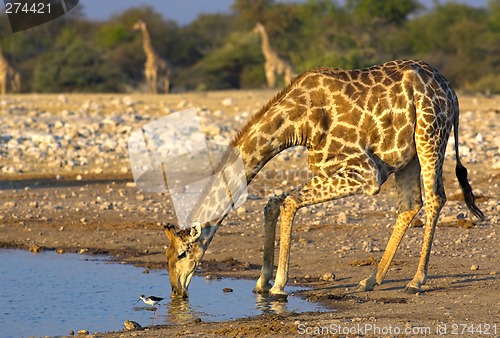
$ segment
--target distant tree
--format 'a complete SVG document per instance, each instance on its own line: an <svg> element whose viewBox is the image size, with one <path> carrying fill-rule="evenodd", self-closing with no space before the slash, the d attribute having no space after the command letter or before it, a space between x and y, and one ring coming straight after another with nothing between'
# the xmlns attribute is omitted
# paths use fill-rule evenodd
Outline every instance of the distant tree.
<svg viewBox="0 0 500 338"><path fill-rule="evenodd" d="M265 81L264 75L262 68L263 57L259 48L255 48L257 41L257 35L250 32L235 32L228 37L226 43L219 48L212 51L196 65L196 69L203 75L203 81L195 85L205 89L220 89L237 88L254 87L261 84Z"/></svg>
<svg viewBox="0 0 500 338"><path fill-rule="evenodd" d="M33 90L40 92L116 92L121 90L122 79L121 74L116 67L105 62L100 55L90 45L76 41L64 50L59 50L48 53L42 57L35 67L33 79Z"/></svg>
<svg viewBox="0 0 500 338"><path fill-rule="evenodd" d="M247 30L253 28L256 22L262 22L264 19L265 12L271 8L275 4L275 0L235 0L232 6L232 10L235 12L237 20L236 21L240 29Z"/></svg>
<svg viewBox="0 0 500 338"><path fill-rule="evenodd" d="M234 28L234 16L230 14L202 14L190 24L179 29L178 34L178 46L173 53L173 57L176 63L183 66L193 65L213 50L222 46L228 36Z"/></svg>
<svg viewBox="0 0 500 338"><path fill-rule="evenodd" d="M418 0L388 0L384 1L376 0L347 0L346 4L347 6L359 20L369 23L401 24L408 19L408 17L421 7L421 6Z"/></svg>

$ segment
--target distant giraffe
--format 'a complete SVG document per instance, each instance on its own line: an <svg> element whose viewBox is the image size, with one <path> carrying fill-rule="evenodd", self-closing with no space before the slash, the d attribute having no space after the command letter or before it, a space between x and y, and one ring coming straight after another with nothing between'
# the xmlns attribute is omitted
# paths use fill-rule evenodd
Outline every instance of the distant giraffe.
<svg viewBox="0 0 500 338"><path fill-rule="evenodd" d="M163 87L163 92L168 93L170 89L170 83L169 79L170 75L170 68L166 60L162 59L157 53L152 45L151 38L147 25L144 21L138 20L133 26L133 30L141 30L143 41L143 48L146 55L145 69L144 72L147 85L147 92L156 94L159 92L159 88Z"/></svg>
<svg viewBox="0 0 500 338"><path fill-rule="evenodd" d="M284 77L285 86L289 85L294 75L294 72L291 64L287 61L280 57L276 51L271 45L269 41L269 37L265 28L261 23L257 23L254 29L254 33L260 33L261 37L261 47L265 60L265 73L267 84L269 88L274 88L276 83L276 75L283 75Z"/></svg>
<svg viewBox="0 0 500 338"><path fill-rule="evenodd" d="M285 149L296 146L305 146L309 152L309 167L314 175L311 180L279 196L271 198L264 210L264 256L261 274L254 291L286 298L285 286L288 280L292 225L295 213L299 208L358 194L376 195L390 174L394 174L399 204L399 214L392 234L377 269L372 276L360 282L359 290L369 291L382 282L399 245L411 221L422 207L421 177L426 201L426 221L420 258L416 273L405 289L405 293L418 293L426 282L430 253L439 213L446 201L442 173L446 147L452 127L454 131L456 163L456 174L468 208L477 218L484 218L483 214L475 204L472 189L467 178L467 171L460 161L458 131L459 109L457 96L447 80L436 70L424 62L409 60L398 60L365 69L349 70L322 68L309 71L294 79L292 83L262 108L236 136L221 163L228 162L239 153L243 161L248 184L268 161ZM190 279L227 213L218 213L215 209L225 206L219 202L225 199L237 200L238 196L233 196L224 179L213 180L190 216L192 228L178 231L170 225L165 230L171 244L167 250L168 268L173 296L186 297ZM269 283L273 273L275 233L278 218L280 218L280 242L279 259L274 286ZM206 216L215 214L221 216L215 219ZM228 173L229 179L235 175Z"/></svg>
<svg viewBox="0 0 500 338"><path fill-rule="evenodd" d="M21 78L20 73L15 70L9 63L5 57L2 49L0 45L0 92L2 95L6 94L8 87L10 86L11 91L18 94L21 90Z"/></svg>

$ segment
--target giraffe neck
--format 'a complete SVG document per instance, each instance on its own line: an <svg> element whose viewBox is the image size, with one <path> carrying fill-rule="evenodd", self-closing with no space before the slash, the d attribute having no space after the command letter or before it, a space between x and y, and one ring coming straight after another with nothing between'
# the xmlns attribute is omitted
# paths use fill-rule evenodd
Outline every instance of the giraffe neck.
<svg viewBox="0 0 500 338"><path fill-rule="evenodd" d="M236 137L231 143L226 153L222 158L221 163L233 163L237 156L241 156L247 186L264 165L270 160L286 148L307 144L307 134L300 133L300 128L291 128L286 122L286 116L280 109L280 100L288 92L286 88L257 113L240 131ZM196 222L202 219L207 219L208 215L219 212L227 207L232 207L224 203L218 204L213 201L229 197L235 202L240 195L236 196L228 188L228 183L222 179L214 179L199 201L190 218L190 222ZM202 228L201 241L207 247L218 228L227 215L224 211L221 216L201 224ZM227 178L235 177L229 173Z"/></svg>
<svg viewBox="0 0 500 338"><path fill-rule="evenodd" d="M151 42L151 38L147 27L145 26L144 26L140 29L142 30L143 38L143 47L147 58L151 58L155 56L155 52Z"/></svg>
<svg viewBox="0 0 500 338"><path fill-rule="evenodd" d="M273 53L274 55L274 51L270 44L268 35L265 29L263 27L259 29L259 30L261 37L261 46L265 59L268 59Z"/></svg>

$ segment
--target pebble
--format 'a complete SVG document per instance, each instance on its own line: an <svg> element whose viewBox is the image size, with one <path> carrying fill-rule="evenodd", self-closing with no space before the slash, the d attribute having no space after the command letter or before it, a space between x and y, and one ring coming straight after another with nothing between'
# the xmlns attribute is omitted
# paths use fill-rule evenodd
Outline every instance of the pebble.
<svg viewBox="0 0 500 338"><path fill-rule="evenodd" d="M349 218L347 216L344 212L340 212L337 216L337 222L343 224L347 223L349 222Z"/></svg>
<svg viewBox="0 0 500 338"><path fill-rule="evenodd" d="M470 268L471 271L475 271L479 270L479 265L472 265Z"/></svg>
<svg viewBox="0 0 500 338"><path fill-rule="evenodd" d="M89 333L89 331L87 330L82 329L77 331L78 335L88 335Z"/></svg>
<svg viewBox="0 0 500 338"><path fill-rule="evenodd" d="M229 106L233 105L234 101L232 98L226 98L222 100L221 103L224 106Z"/></svg>
<svg viewBox="0 0 500 338"><path fill-rule="evenodd" d="M130 331L138 330L142 330L143 328L140 324L134 321L126 320L124 323L125 330Z"/></svg>
<svg viewBox="0 0 500 338"><path fill-rule="evenodd" d="M321 280L326 281L334 281L336 277L335 274L328 272L330 273L325 273L321 278Z"/></svg>
<svg viewBox="0 0 500 338"><path fill-rule="evenodd" d="M38 253L44 250L43 249L43 248L35 243L32 243L28 248L28 250L34 253Z"/></svg>

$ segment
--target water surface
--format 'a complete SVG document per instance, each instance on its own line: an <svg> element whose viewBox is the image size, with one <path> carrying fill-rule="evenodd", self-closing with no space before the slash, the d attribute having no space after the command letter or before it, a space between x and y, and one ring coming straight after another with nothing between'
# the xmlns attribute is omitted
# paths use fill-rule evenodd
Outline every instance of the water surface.
<svg viewBox="0 0 500 338"><path fill-rule="evenodd" d="M209 280L195 276L191 281L189 302L181 301L171 301L169 297L170 289L168 276L165 270L152 270L147 274L143 273L144 269L113 262L108 257L71 254L57 254L51 250L36 254L25 251L0 249L0 337L56 336L68 335L70 330L77 331L83 328L91 332L117 331L123 329L123 321L132 319L144 326L155 324L172 324L189 322L199 318L205 321L221 321L257 315L268 312L305 311L321 311L325 309L296 297L289 297L288 303L269 302L266 298L251 293L256 281L231 279ZM136 301L141 294L158 296L165 298L155 316L148 305ZM231 288L234 292L224 293L223 288ZM294 287L286 290L293 291Z"/></svg>

